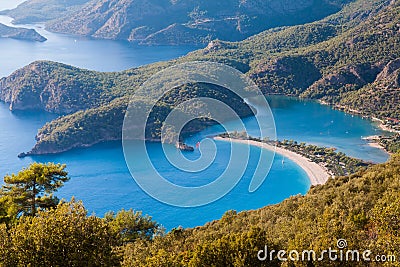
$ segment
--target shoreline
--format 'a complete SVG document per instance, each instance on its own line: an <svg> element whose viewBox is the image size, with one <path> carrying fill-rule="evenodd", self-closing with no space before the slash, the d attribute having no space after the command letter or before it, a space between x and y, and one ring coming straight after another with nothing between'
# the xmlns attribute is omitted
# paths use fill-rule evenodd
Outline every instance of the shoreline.
<svg viewBox="0 0 400 267"><path fill-rule="evenodd" d="M392 154L387 151L386 150L379 142L368 142L368 144L367 142L368 146L379 149L385 152L390 155L390 154Z"/></svg>
<svg viewBox="0 0 400 267"><path fill-rule="evenodd" d="M379 129L387 134L400 134L400 130L395 129L385 123L384 119L381 119L377 117L372 114L364 114L358 110L356 109L351 108L348 106L337 104L331 104L327 102L322 100L318 100L318 101L321 105L325 105L329 106L334 109L342 111L345 113L354 115L362 117L367 119L374 123ZM385 148L380 142L382 138L378 136L378 138L373 138L376 136L369 136L365 138L362 138L367 141L367 145L374 148L379 149L390 155L393 154Z"/></svg>
<svg viewBox="0 0 400 267"><path fill-rule="evenodd" d="M381 129L383 131L392 133L396 133L400 134L400 131L392 128L390 126L386 125L383 119L380 119L371 114L364 114L358 110L356 109L351 108L348 106L337 104L332 104L322 100L317 100L321 105L325 105L329 106L333 109L337 110L342 111L347 114L355 115L363 118L371 120L373 122L377 123L377 127Z"/></svg>
<svg viewBox="0 0 400 267"><path fill-rule="evenodd" d="M221 141L232 142L236 143L247 144L269 150L274 151L279 154L291 160L303 169L306 173L310 181L311 185L315 186L316 185L320 185L325 184L331 175L329 174L327 170L323 167L303 156L289 150L278 147L273 146L268 144L256 141L250 140L245 140L228 138L218 137L214 137L214 140Z"/></svg>
<svg viewBox="0 0 400 267"><path fill-rule="evenodd" d="M375 135L371 136L363 137L361 138L366 141L368 146L379 149L385 152L390 155L391 153L386 150L380 143L379 140L382 137Z"/></svg>

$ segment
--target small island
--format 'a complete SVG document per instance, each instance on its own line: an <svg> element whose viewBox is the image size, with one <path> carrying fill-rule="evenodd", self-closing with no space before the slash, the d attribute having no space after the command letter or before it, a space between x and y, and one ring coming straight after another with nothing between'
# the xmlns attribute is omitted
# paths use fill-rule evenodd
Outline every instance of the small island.
<svg viewBox="0 0 400 267"><path fill-rule="evenodd" d="M3 38L9 38L23 40L32 41L43 42L47 40L46 38L39 34L36 30L32 29L22 28L10 27L0 23L0 37Z"/></svg>

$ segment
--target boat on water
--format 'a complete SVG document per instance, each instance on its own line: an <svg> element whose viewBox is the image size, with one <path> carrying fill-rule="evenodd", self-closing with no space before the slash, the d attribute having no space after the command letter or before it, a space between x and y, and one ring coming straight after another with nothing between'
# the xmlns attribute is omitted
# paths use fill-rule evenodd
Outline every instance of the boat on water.
<svg viewBox="0 0 400 267"><path fill-rule="evenodd" d="M187 151L192 152L194 151L194 147L188 145L182 142L177 142L176 144L176 148L177 148L183 151Z"/></svg>

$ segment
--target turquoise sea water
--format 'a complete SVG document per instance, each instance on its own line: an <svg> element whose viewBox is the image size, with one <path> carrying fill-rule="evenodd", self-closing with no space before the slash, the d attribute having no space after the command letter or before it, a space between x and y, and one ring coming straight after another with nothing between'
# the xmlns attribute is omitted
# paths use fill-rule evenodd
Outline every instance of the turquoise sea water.
<svg viewBox="0 0 400 267"><path fill-rule="evenodd" d="M17 158L18 153L30 150L35 142L34 137L38 129L48 121L54 119L55 115L38 112L10 112L7 105L0 102L0 177L18 171L33 161L66 163L71 179L57 194L61 198L69 199L73 196L83 201L89 212L102 216L108 211L132 208L151 215L168 229L181 225L185 227L193 227L221 217L228 210L233 209L239 211L259 208L269 204L280 202L291 195L304 194L308 191L310 184L304 170L286 158L283 166L281 156L276 155L272 168L265 182L255 193L248 193L248 187L261 149L255 147L251 148L250 163L243 177L235 188L223 198L209 205L197 208L176 208L161 203L146 195L137 185L130 175L125 162L120 142L103 143L86 149L79 149L56 155L29 157L22 159ZM4 76L34 60L54 60L80 67L103 71L116 71L157 61L178 57L196 48L193 47L139 47L126 42L99 40L49 33L40 25L20 25L34 28L50 40L44 43L38 43L7 39L0 39L0 76ZM380 150L369 146L360 137L379 134L380 130L369 121L339 112L313 102L275 96L268 99L275 117L278 139L289 139L333 147L353 156L376 162L384 162L388 156ZM225 142L216 142L218 154L215 160L209 168L200 173L190 174L178 170L169 164L163 156L160 144L148 143L148 151L152 161L157 163L157 170L178 185L196 186L206 184L216 178L224 169L229 159L230 144ZM194 145L203 138L222 132L221 127L215 126L189 138L186 143ZM247 118L243 119L250 134L257 135L257 129L254 118ZM0 3L0 9L11 7L15 2L9 0ZM0 22L9 24L11 18L0 16ZM200 155L196 151L192 154L185 154L189 158L195 158ZM231 125L235 126L239 122L233 121ZM241 149L240 144L233 144Z"/></svg>
<svg viewBox="0 0 400 267"><path fill-rule="evenodd" d="M310 184L304 171L294 163L286 159L283 166L281 155L276 155L272 168L264 184L254 193L249 193L248 188L260 149L255 147L251 148L250 162L244 176L239 183L228 195L216 202L199 208L180 208L172 207L154 200L142 191L131 177L126 166L120 142L113 142L101 144L85 149L78 149L57 155L37 156L31 158L19 159L15 156L20 152L29 150L34 144L34 136L39 126L55 117L49 114L26 112L10 113L6 104L0 103L0 177L7 173L15 172L32 161L67 163L71 179L58 193L58 197L69 199L73 196L82 200L89 211L101 216L107 211L132 208L151 215L168 229L181 225L185 227L193 227L221 217L225 211L232 209L240 211L259 208L272 203L277 203L292 195L304 194L308 191ZM348 115L313 102L273 96L269 100L276 122L278 139L293 139L328 146L333 146L351 155L380 163L387 159L387 155L380 150L370 147L360 137L380 133L380 132L370 121ZM189 174L178 170L169 164L163 156L161 145L154 143L148 143L148 150L153 162L157 162L157 170L178 184L190 186L197 186L213 181L224 168L229 160L230 144L226 142L216 142L218 151L216 159L210 167L201 173ZM217 125L187 139L188 143L193 145L201 139L222 131ZM246 118L244 121L250 133L256 133L254 118ZM190 158L198 157L197 150L192 154L186 154ZM239 122L229 122L233 125Z"/></svg>
<svg viewBox="0 0 400 267"><path fill-rule="evenodd" d="M7 38L0 38L0 77L7 76L17 69L37 60L48 60L55 61L87 69L101 71L119 71L147 64L179 57L201 47L197 46L141 46L124 41L100 40L84 37L52 33L45 30L43 25L38 24L34 25L11 25L12 18L0 15L0 23L14 27L20 27L33 28L49 40L42 42L37 42L18 40Z"/></svg>

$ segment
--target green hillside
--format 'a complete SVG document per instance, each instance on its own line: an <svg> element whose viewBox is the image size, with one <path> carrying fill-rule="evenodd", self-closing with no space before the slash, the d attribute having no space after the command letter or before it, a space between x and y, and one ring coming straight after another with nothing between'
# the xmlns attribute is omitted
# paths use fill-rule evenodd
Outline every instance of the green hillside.
<svg viewBox="0 0 400 267"><path fill-rule="evenodd" d="M46 173L48 177L58 178L58 173L64 177L68 174L64 171L65 166L50 164L45 165L35 164L12 177L6 177L7 185L0 190L0 218L8 224L0 224L0 265L5 266L90 266L152 266L156 267L169 266L234 266L238 267L277 266L400 266L398 261L400 238L399 226L400 206L399 182L400 168L400 154L394 154L388 163L373 166L366 170L350 175L328 180L326 184L313 187L305 196L294 196L277 205L269 206L257 210L241 212L229 211L220 219L192 229L177 228L165 234L160 225L147 216L143 216L140 212L128 211L107 214L104 219L93 215L89 216L82 204L74 200L47 207L41 197L36 216L29 215L32 210L31 205L25 205L33 195L29 194L17 198L12 194L16 189L31 192L33 187L24 187L34 176ZM270 253L274 250L272 257L264 261L258 260L257 255L260 250L265 250L265 245ZM343 238L348 246L341 246L344 256L350 251L347 262L345 256L340 260L340 251L336 242ZM338 257L336 261L330 260L326 252L322 258L322 251L332 248ZM307 254L302 262L302 251L315 251L316 260L308 260ZM10 216L17 211L20 206L25 212L24 216L10 220ZM282 256L289 261L280 261L277 255L280 249L288 253ZM300 260L296 262L296 254L291 254L294 260L290 260L289 254L292 249L298 251ZM367 256L371 261L364 260L363 253L367 250L372 251ZM376 261L378 255L387 259L385 263ZM57 172L46 172L50 168L55 168ZM352 254L355 250L359 251L357 262L357 254ZM62 185L52 182L57 188ZM49 191L45 196L52 198Z"/></svg>
<svg viewBox="0 0 400 267"><path fill-rule="evenodd" d="M313 187L305 196L294 196L277 205L264 207L258 210L238 213L229 210L221 219L193 229L175 229L165 236L149 241L139 240L125 247L125 265L130 266L283 266L336 266L393 266L399 266L398 262L377 263L371 262L351 262L329 261L327 255L323 261L303 262L280 262L275 255L271 261L260 262L257 258L257 252L267 245L270 250L282 250L289 251L294 249L300 251L313 249L319 258L323 249L337 249L337 240L344 238L347 242L347 249L363 251L372 250L371 258L376 255L399 255L400 234L398 227L400 196L399 191L400 157L398 153L392 157L391 161L385 164L374 166L367 170L349 176L330 179L325 185Z"/></svg>
<svg viewBox="0 0 400 267"><path fill-rule="evenodd" d="M153 64L117 73L102 73L78 69L57 63L45 62L36 62L0 80L0 99L9 103L12 109L20 109L35 108L68 115L51 122L39 131L34 153L60 152L75 147L91 145L104 140L115 139L119 134L122 124L122 120L116 119L110 133L97 133L92 127L90 121L97 121L96 109L101 108L106 122L113 116L115 109L124 110L125 101L116 99L131 93L150 76L160 70L178 63L197 60L207 60L221 62L239 69L256 82L265 94L281 94L318 99L333 105L345 105L358 108L363 115L374 116L385 120L388 115L398 120L398 103L396 95L398 88L398 67L397 60L400 56L400 37L399 33L400 9L398 1L378 0L359 0L348 5L338 13L320 21L304 25L272 29L241 42L233 42L213 41L204 49L193 52L186 56L175 60ZM367 92L372 89L382 99L376 104ZM83 131L76 125L88 125ZM157 126L152 133L157 136ZM192 86L187 86L185 90L192 90ZM385 97L391 94L395 97Z"/></svg>

